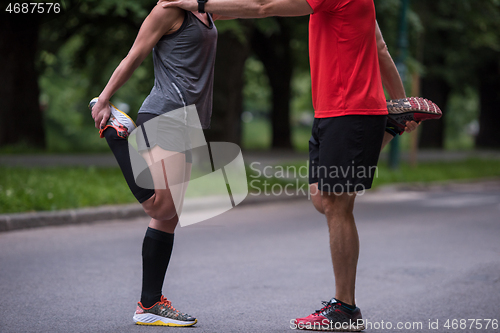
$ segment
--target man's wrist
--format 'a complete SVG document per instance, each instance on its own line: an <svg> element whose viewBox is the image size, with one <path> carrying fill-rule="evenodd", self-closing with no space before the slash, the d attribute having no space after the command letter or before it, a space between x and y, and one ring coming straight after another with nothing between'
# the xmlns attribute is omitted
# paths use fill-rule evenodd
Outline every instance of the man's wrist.
<svg viewBox="0 0 500 333"><path fill-rule="evenodd" d="M198 12L201 13L205 13L205 4L209 1L207 0L197 0L198 4Z"/></svg>

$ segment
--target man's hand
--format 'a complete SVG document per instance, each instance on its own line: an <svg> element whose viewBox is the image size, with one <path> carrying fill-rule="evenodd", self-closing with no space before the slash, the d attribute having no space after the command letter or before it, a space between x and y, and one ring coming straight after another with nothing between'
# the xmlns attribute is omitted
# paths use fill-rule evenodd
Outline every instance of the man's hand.
<svg viewBox="0 0 500 333"><path fill-rule="evenodd" d="M93 106L92 111L92 118L93 118L95 122L95 126L98 130L104 128L110 116L111 112L109 104L109 103L110 102L99 99L97 103Z"/></svg>
<svg viewBox="0 0 500 333"><path fill-rule="evenodd" d="M198 10L198 5L197 0L159 0L156 4L161 4L163 8L172 7L178 7L183 9L187 11L194 11L194 12Z"/></svg>
<svg viewBox="0 0 500 333"><path fill-rule="evenodd" d="M420 122L411 121L407 121L406 124L406 126L404 130L405 132L410 133L417 129L420 124Z"/></svg>

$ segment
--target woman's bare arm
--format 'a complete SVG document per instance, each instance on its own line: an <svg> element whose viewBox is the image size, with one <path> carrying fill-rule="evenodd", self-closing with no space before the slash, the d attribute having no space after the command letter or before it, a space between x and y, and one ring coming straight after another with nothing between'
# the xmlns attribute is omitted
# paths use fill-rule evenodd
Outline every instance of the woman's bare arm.
<svg viewBox="0 0 500 333"><path fill-rule="evenodd" d="M170 8L167 10L160 6L156 6L144 21L140 29L135 41L126 57L121 62L115 70L106 86L99 96L98 102L93 106L92 113L96 128L102 128L106 123L110 115L109 100L116 92L123 85L129 80L133 73L139 66L151 51L161 37L169 32L175 25L183 14L183 11L177 8Z"/></svg>

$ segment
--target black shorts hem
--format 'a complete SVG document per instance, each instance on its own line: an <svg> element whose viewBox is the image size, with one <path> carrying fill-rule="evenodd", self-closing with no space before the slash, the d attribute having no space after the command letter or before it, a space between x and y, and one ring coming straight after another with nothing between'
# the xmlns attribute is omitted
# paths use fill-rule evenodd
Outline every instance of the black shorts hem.
<svg viewBox="0 0 500 333"><path fill-rule="evenodd" d="M355 192L371 188L373 180L377 175L377 165L385 130L387 116L357 115L325 118L316 118L313 125L312 134L309 144L310 163L309 168L309 184L317 182L320 190L328 192L346 193Z"/></svg>
<svg viewBox="0 0 500 333"><path fill-rule="evenodd" d="M152 189L143 189L139 191L136 191L133 193L136 198L138 201L138 202L142 204L143 203L152 197L155 193L156 192Z"/></svg>
<svg viewBox="0 0 500 333"><path fill-rule="evenodd" d="M320 184L318 181L318 189L324 192L341 194L339 193L348 193L363 192L366 190L371 189L372 183L370 182L353 184L349 182L337 182L333 184L327 183Z"/></svg>

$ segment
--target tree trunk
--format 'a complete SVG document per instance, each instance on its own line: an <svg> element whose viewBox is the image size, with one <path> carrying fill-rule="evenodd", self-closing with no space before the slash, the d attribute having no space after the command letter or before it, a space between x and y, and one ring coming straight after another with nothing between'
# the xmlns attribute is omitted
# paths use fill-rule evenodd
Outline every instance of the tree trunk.
<svg viewBox="0 0 500 333"><path fill-rule="evenodd" d="M276 18L277 22L280 27L280 31L269 36L264 35L263 33L256 29L252 39L252 48L264 65L268 76L272 91L272 111L271 115L272 129L272 148L288 149L292 148L291 138L290 119L291 80L293 72L293 68L290 45L290 37L289 30L283 18Z"/></svg>
<svg viewBox="0 0 500 333"><path fill-rule="evenodd" d="M249 53L249 46L238 38L232 31L229 30L219 34L215 67L214 90L214 101L211 125L211 129L205 132L208 141L217 141L232 142L240 145L241 141L241 118L242 110L244 78L243 77L245 63Z"/></svg>
<svg viewBox="0 0 500 333"><path fill-rule="evenodd" d="M476 141L476 146L483 148L500 148L500 132L498 129L498 125L500 122L500 64L498 60L499 55L497 54L491 61L487 62L479 72L480 113L479 118L479 132Z"/></svg>
<svg viewBox="0 0 500 333"><path fill-rule="evenodd" d="M15 144L26 144L42 148L45 148L45 135L43 118L39 103L38 73L35 68L35 61L37 49L39 22L39 16L26 14L9 14L2 9L0 16L0 68L0 145Z"/></svg>
<svg viewBox="0 0 500 333"><path fill-rule="evenodd" d="M438 120L432 120L422 122L419 142L419 148L429 148L444 149L444 120L450 89L447 83L442 78L424 78L422 81L421 87L422 96L432 101L438 105L443 112L443 116Z"/></svg>

